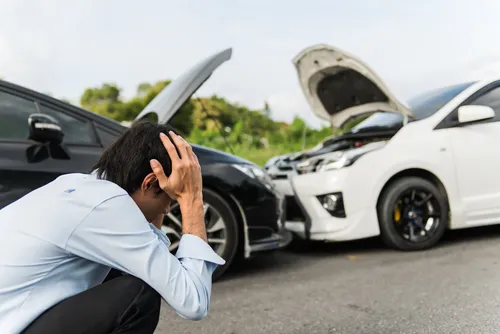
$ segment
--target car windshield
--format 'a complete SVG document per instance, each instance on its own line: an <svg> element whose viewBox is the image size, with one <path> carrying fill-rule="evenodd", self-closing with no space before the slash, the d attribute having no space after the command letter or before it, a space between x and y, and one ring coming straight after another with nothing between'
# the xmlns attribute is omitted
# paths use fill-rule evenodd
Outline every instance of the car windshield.
<svg viewBox="0 0 500 334"><path fill-rule="evenodd" d="M420 120L430 116L436 112L452 99L475 82L468 82L429 91L412 98L408 101L408 105L412 110L416 120ZM401 127L403 123L403 115L398 113L382 112L378 112L373 114L351 129L352 132L357 132L361 130L365 130L377 128L383 128L388 129Z"/></svg>

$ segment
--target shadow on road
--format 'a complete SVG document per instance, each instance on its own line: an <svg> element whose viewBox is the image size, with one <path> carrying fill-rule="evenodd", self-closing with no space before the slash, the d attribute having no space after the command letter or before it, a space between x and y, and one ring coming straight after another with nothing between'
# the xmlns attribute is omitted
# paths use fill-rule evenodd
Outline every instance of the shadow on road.
<svg viewBox="0 0 500 334"><path fill-rule="evenodd" d="M231 280L243 277L247 278L253 276L258 276L279 271L283 272L297 265L297 258L284 250L277 251L258 254L249 259L236 262L223 276L219 281Z"/></svg>
<svg viewBox="0 0 500 334"><path fill-rule="evenodd" d="M308 257L320 257L339 256L346 255L350 253L364 253L376 251L384 251L386 248L380 240L379 238L371 238L353 241L333 242L309 241L295 240L287 247L287 251L294 254L299 254Z"/></svg>
<svg viewBox="0 0 500 334"><path fill-rule="evenodd" d="M373 238L353 241L339 242L312 242L294 241L287 249L288 252L305 256L312 256L316 257L341 255L346 255L350 253L357 253L355 254L374 252L391 252L395 251L384 244L378 236ZM460 230L446 231L443 237L435 247L443 247L457 245L463 243L467 243L484 241L490 239L500 239L500 225L489 226L470 228Z"/></svg>
<svg viewBox="0 0 500 334"><path fill-rule="evenodd" d="M221 278L220 282L244 277L246 278L254 276L266 275L278 272L284 273L289 272L295 268L304 266L314 260L329 257L339 257L354 254L358 255L376 252L380 254L384 252L398 252L389 248L383 244L379 237L346 242L307 242L295 240L286 249L257 255L250 259L237 263ZM453 247L461 244L481 242L497 238L500 242L500 225L495 226L479 227L453 231L447 231L436 247Z"/></svg>
<svg viewBox="0 0 500 334"><path fill-rule="evenodd" d="M444 246L449 245L472 242L477 242L490 239L500 239L500 225L493 225L491 226L477 227L451 231L447 231L443 237L439 244Z"/></svg>

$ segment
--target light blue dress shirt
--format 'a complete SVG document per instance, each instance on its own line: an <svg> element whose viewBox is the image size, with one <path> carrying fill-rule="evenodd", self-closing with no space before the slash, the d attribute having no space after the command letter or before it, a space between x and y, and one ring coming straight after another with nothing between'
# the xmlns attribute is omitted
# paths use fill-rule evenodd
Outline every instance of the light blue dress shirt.
<svg viewBox="0 0 500 334"><path fill-rule="evenodd" d="M187 234L183 235L175 256L169 252L170 241L164 234L146 220L139 208L125 190L111 182L97 179L94 174L66 174L0 210L0 334L18 333L47 309L62 300L102 283L112 267L140 278L160 293L163 299L181 316L195 321L203 318L208 314L211 293L212 274L216 267L225 263L202 238Z"/></svg>

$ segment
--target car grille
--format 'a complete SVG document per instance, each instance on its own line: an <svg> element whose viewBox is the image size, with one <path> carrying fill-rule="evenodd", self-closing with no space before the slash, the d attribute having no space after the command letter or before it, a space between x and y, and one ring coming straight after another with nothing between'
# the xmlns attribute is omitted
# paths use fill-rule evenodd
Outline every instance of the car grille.
<svg viewBox="0 0 500 334"><path fill-rule="evenodd" d="M288 175L286 174L274 174L276 175L271 175L271 179L274 180L281 180L288 179Z"/></svg>
<svg viewBox="0 0 500 334"><path fill-rule="evenodd" d="M278 169L281 171L293 171L293 167L291 166L278 166Z"/></svg>

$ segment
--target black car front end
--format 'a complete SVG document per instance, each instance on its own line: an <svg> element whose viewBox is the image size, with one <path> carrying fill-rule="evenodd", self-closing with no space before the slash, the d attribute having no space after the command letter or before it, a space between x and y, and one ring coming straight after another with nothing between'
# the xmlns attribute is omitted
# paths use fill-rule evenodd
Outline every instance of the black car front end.
<svg viewBox="0 0 500 334"><path fill-rule="evenodd" d="M292 238L291 233L285 229L286 209L286 203L283 195L272 186L268 189L267 185L257 184L257 182L247 182L245 187L235 189L233 196L241 205L246 227L245 254L246 258L257 252L267 251L282 248L288 245Z"/></svg>
<svg viewBox="0 0 500 334"><path fill-rule="evenodd" d="M194 149L202 165L203 178L205 186L213 188L228 200L239 214L239 218L242 228L240 239L245 259L257 252L267 251L282 248L288 245L292 238L291 234L284 228L286 205L283 194L277 190L267 172L260 167L246 160L214 150L194 145Z"/></svg>

